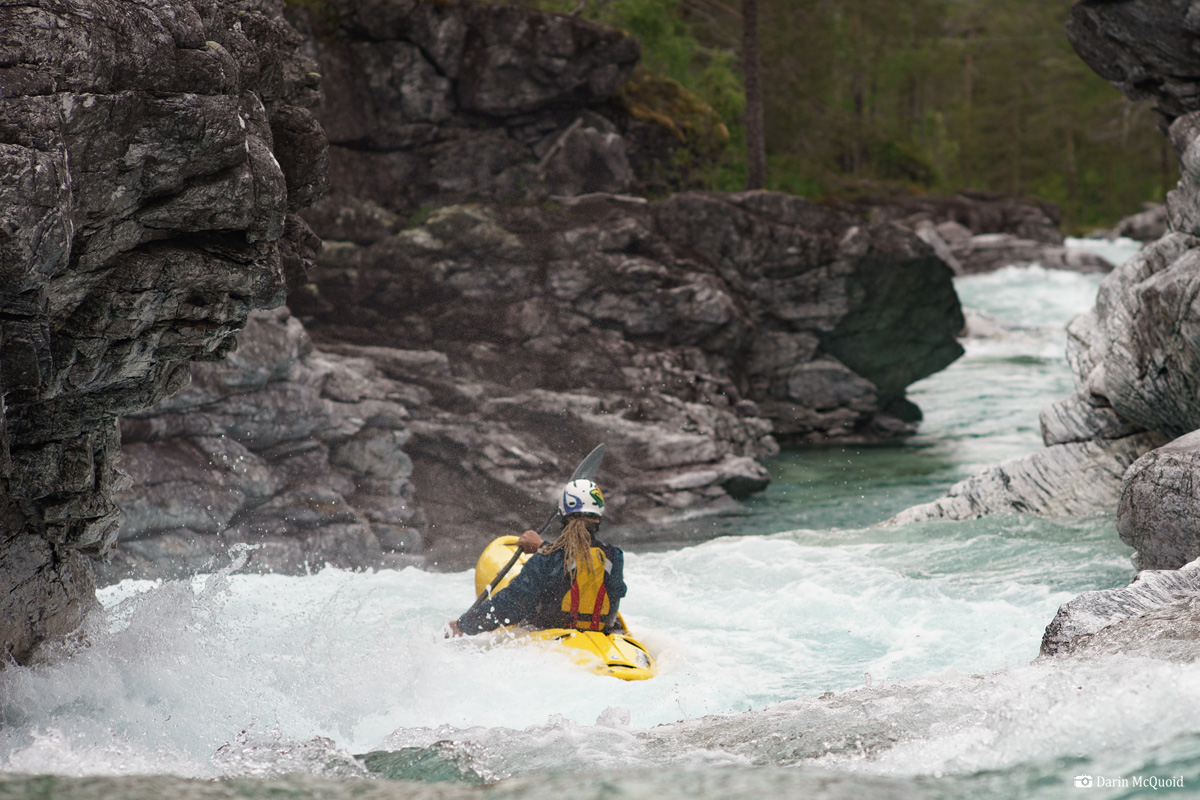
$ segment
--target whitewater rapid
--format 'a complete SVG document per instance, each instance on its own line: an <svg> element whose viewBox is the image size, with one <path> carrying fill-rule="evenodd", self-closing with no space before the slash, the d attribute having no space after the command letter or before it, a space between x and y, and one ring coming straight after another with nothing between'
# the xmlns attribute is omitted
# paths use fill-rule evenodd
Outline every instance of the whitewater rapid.
<svg viewBox="0 0 1200 800"><path fill-rule="evenodd" d="M964 305L1000 321L998 334L967 340L964 359L912 388L927 417L919 437L903 448L859 448L791 454L772 462L773 487L735 513L694 525L689 534L717 537L667 548L630 548L625 559L630 595L621 608L632 630L658 657L661 675L647 682L625 682L584 673L563 656L494 636L446 640L445 625L473 599L472 573L317 569L305 576L241 575L238 552L221 572L175 582L126 582L100 590L104 611L86 632L87 645L52 663L0 672L0 770L7 774L102 775L166 774L205 778L299 773L345 779L373 774L413 780L488 783L518 776L505 796L551 796L565 774L620 774L631 796L662 796L665 785L698 787L692 796L727 797L732 780L747 795L810 778L809 769L887 780L852 784L856 796L1060 797L1082 778L1100 782L1095 797L1133 796L1156 775L1200 790L1200 666L1117 656L1037 660L1042 631L1060 605L1086 590L1125 585L1134 573L1110 517L1052 520L1012 517L898 526L876 525L905 506L931 499L980 466L1038 449L1037 409L1071 390L1061 330L1072 315L1090 306L1099 277L1022 268L957 281Z"/></svg>

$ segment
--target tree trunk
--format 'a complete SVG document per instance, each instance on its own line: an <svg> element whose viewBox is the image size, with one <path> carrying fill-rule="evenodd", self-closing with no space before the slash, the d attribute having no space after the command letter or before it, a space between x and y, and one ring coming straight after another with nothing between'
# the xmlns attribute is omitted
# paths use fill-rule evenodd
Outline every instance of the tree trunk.
<svg viewBox="0 0 1200 800"><path fill-rule="evenodd" d="M761 62L758 33L758 0L742 0L743 29L743 50L742 54L745 89L745 105L744 120L747 150L746 190L764 189L766 178L766 162L763 101L761 75Z"/></svg>

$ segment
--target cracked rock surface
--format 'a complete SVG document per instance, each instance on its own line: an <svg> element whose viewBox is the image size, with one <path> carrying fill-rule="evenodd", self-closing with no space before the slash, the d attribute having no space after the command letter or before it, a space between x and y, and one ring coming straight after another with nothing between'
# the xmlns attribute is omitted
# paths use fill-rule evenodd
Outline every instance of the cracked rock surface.
<svg viewBox="0 0 1200 800"><path fill-rule="evenodd" d="M282 3L268 0L160 0L148 3L114 3L97 0L29 0L0 6L0 248L0 518L4 519L0 556L0 640L12 659L26 662L41 643L75 629L95 600L89 558L110 553L119 527L113 495L122 485L117 417L156 403L188 383L189 362L223 357L252 310L281 303L289 281L302 282L311 248L308 227L296 214L323 185L324 136L308 108L316 99L313 65L296 51L300 38L281 16ZM285 157L276 136L290 143Z"/></svg>

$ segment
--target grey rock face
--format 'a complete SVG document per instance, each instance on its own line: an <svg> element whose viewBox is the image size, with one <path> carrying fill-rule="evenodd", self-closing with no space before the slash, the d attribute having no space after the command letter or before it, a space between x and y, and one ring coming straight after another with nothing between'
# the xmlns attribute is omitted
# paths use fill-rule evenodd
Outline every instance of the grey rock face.
<svg viewBox="0 0 1200 800"><path fill-rule="evenodd" d="M915 408L903 397L907 385L952 361L961 352L955 337L963 322L947 268L920 239L892 225L857 225L851 217L783 195L684 193L658 204L592 199L556 211L454 205L434 211L424 223L364 247L348 242L326 243L310 294L293 294L294 309L328 352L373 360L384 374L425 388L432 401L410 409L416 496L429 517L431 557L441 563L472 554L485 537L538 517L571 463L601 440L610 448L602 478L616 523L629 526L687 510L711 509L765 487L768 477L755 459L776 452L777 442L876 441L912 432ZM444 353L436 369L396 360L399 351Z"/></svg>
<svg viewBox="0 0 1200 800"><path fill-rule="evenodd" d="M1115 3L1104 0L1083 0L1072 7L1066 26L1069 39L1080 57L1099 74L1132 99L1152 99L1167 123L1182 115L1200 109L1200 69L1194 57L1195 40L1200 30L1200 18L1190 3L1178 1L1130 0Z"/></svg>
<svg viewBox="0 0 1200 800"><path fill-rule="evenodd" d="M280 17L281 4L264 0L204 0L133 4L70 0L52 3L36 1L0 7L0 163L0 409L0 502L6 530L0 572L5 579L3 645L18 662L31 658L38 644L74 628L94 601L91 571L83 556L104 556L117 534L117 508L111 498L123 481L115 466L120 454L116 417L153 404L188 382L188 361L218 358L234 347L236 333L252 309L281 303L286 288L285 265L298 282L312 253L306 226L295 214L322 186L323 135L305 106L316 100L312 65L297 53L298 35ZM289 173L282 164L302 166L305 174Z"/></svg>
<svg viewBox="0 0 1200 800"><path fill-rule="evenodd" d="M1135 565L1140 569L1177 569L1200 557L1200 487L1197 480L1200 475L1200 432L1192 432L1139 458L1126 473L1118 511L1117 529L1122 539L1136 550Z"/></svg>
<svg viewBox="0 0 1200 800"><path fill-rule="evenodd" d="M1193 660L1200 655L1200 642L1196 636L1197 601L1200 597L1200 562L1192 562L1179 569L1141 571L1130 586L1124 588L1087 592L1062 606L1046 630L1041 647L1041 656L1063 655L1078 652L1119 652L1178 660Z"/></svg>
<svg viewBox="0 0 1200 800"><path fill-rule="evenodd" d="M954 337L963 322L947 268L919 239L893 226L856 226L852 219L794 198L766 193L735 195L684 193L657 205L596 202L559 212L458 207L438 210L427 223L364 249L348 244L327 248L315 280L322 301L297 310L324 339L446 351L455 363L500 384L564 391L656 391L733 410L746 399L774 423L777 438L789 443L876 440L912 430L904 387L950 362L962 352ZM400 306L424 323L413 326L393 313Z"/></svg>
<svg viewBox="0 0 1200 800"><path fill-rule="evenodd" d="M536 202L554 196L627 191L639 183L629 163L629 144L612 120L622 117L616 95L641 55L635 39L582 20L513 7L459 3L382 3L365 0L342 0L338 5L338 36L313 37L312 52L321 64L326 90L318 113L330 135L332 194L305 216L328 238L369 242L393 230L343 228L345 207L365 203L405 218L423 208L469 200Z"/></svg>
<svg viewBox="0 0 1200 800"><path fill-rule="evenodd" d="M527 189L567 196L624 191L635 183L624 133L603 111L638 54L629 38L574 20L514 9L358 0L340 4L342 40L309 42L323 63L327 99L319 112L333 139L332 196L308 217L327 238L320 272L290 300L321 345L315 352L287 332L300 323L285 316L256 318L228 364L195 368L192 387L159 407L126 417L122 428L135 485L120 497L129 510L120 552L105 578L150 573L198 568L237 543L257 544L250 566L291 571L327 561L348 566L406 563L422 545L427 563L466 567L489 537L531 525L577 459L602 440L610 449L601 477L614 523L632 525L667 514L719 506L765 488L769 476L756 459L777 451L773 429L795 441L872 440L910 432L915 410L903 397L906 385L956 358L961 317L946 268L919 240L891 226L858 226L848 217L781 196L685 195L655 206L630 201L584 200L559 211L468 205L440 208L408 230L402 217L418 204L456 197L520 198Z"/></svg>
<svg viewBox="0 0 1200 800"><path fill-rule="evenodd" d="M1076 395L1042 414L1047 443L1085 440L1089 435L1101 441L1142 429L1172 441L1140 457L1126 472L1118 510L1118 532L1137 551L1133 561L1142 571L1127 589L1087 593L1062 607L1045 633L1042 655L1079 651L1109 653L1122 652L1189 661L1200 655L1195 635L1198 604L1195 480L1198 414L1195 298L1200 278L1200 190L1200 75L1193 56L1200 20L1191 4L1082 0L1074 6L1066 29L1078 53L1096 70L1132 98L1155 98L1181 164L1181 180L1168 197L1165 210L1138 222L1138 227L1164 217L1168 232L1103 280L1094 311L1071 322L1068 355L1078 377Z"/></svg>
<svg viewBox="0 0 1200 800"><path fill-rule="evenodd" d="M295 573L329 564L342 567L399 566L420 561L411 554L421 549L421 537L410 525L417 517L410 478L413 466L404 448L410 436L407 405L421 402L422 391L387 380L368 360L337 357L314 350L300 323L286 309L252 314L239 338L240 348L223 362L193 366L191 384L170 399L122 419L124 464L133 481L115 497L125 512L118 549L109 562L98 567L100 580L109 582L126 577L177 577L223 564L232 544L252 545L246 569Z"/></svg>

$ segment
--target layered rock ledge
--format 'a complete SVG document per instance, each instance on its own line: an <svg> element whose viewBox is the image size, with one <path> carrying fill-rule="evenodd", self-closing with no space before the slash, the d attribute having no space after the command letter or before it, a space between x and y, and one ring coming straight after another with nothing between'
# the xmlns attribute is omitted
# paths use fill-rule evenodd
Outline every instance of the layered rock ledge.
<svg viewBox="0 0 1200 800"><path fill-rule="evenodd" d="M119 531L114 492L122 485L117 417L154 404L188 383L189 361L219 358L231 350L250 311L282 302L289 281L302 284L313 240L297 213L323 188L325 139L309 109L316 101L314 65L298 53L299 35L281 18L282 3L268 0L169 0L147 4L68 0L31 0L0 7L0 408L0 642L11 660L28 661L41 643L70 635L96 601L89 558L109 554Z"/></svg>
<svg viewBox="0 0 1200 800"><path fill-rule="evenodd" d="M778 442L862 441L902 435L914 429L903 387L958 356L955 333L962 324L948 269L918 238L894 226L859 226L849 217L780 194L717 195L690 193L656 204L594 198L559 210L471 205L439 208L422 224L368 246L327 241L303 309L318 346L302 344L299 321L280 312L254 320L231 363L196 368L193 386L156 409L130 416L123 427L136 484L121 497L131 511L118 574L152 574L161 554L199 566L236 541L259 544L250 566L295 571L324 564L376 565L413 555L443 567L464 568L488 539L543 518L554 489L595 442L606 442L609 454L599 477L610 494L612 522L631 527L666 516L721 507L765 487L770 477L756 459L777 452Z"/></svg>
<svg viewBox="0 0 1200 800"><path fill-rule="evenodd" d="M1089 653L1122 653L1172 660L1193 661L1200 656L1200 560L1178 569L1141 571L1132 585L1125 588L1088 592L1062 606L1044 634L1040 652L1042 657Z"/></svg>

